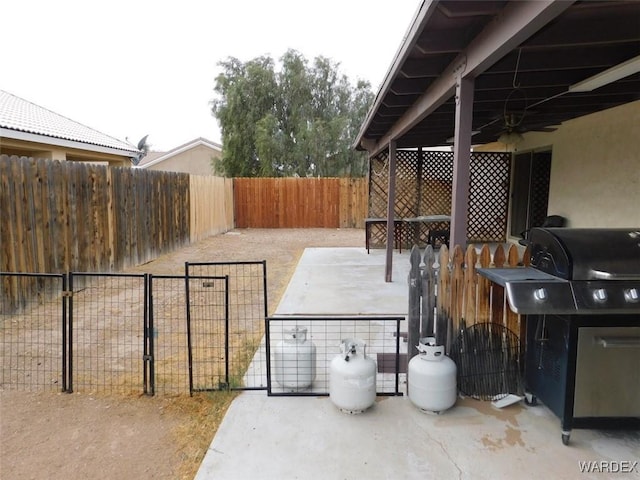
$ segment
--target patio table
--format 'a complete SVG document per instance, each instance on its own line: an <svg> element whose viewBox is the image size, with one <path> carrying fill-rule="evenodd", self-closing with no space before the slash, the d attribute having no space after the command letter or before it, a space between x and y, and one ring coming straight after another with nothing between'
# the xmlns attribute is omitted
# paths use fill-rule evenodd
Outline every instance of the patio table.
<svg viewBox="0 0 640 480"><path fill-rule="evenodd" d="M449 215L437 214L439 215L431 215L402 218L396 218L394 221L394 248L402 252L402 241L405 236L405 228L410 227L412 243L418 244L419 235L419 228L421 224L429 225L446 223L450 223L451 219ZM365 243L368 254L370 249L371 225L387 225L387 218L365 218ZM446 236L448 239L448 230L437 230L433 231L429 229L429 243L433 244L438 236Z"/></svg>

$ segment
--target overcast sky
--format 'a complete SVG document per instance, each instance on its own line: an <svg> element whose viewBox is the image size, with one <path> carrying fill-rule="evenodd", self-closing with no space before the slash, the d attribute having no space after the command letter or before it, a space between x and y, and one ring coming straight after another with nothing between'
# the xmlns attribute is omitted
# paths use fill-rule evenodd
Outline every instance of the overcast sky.
<svg viewBox="0 0 640 480"><path fill-rule="evenodd" d="M324 0L318 3L299 0L247 0L207 1L185 0L166 2L136 0L99 2L68 0L14 0L3 2L1 10L3 36L0 58L0 88L116 138L134 143L147 133L153 150L168 150L200 136L217 142L221 139L218 125L210 112L209 102L214 98L214 80L219 71L218 62L230 56L246 61L261 55L268 55L277 60L289 47L297 50L309 60L322 55L340 63L340 71L354 81L359 78L368 80L376 93L422 0Z"/></svg>

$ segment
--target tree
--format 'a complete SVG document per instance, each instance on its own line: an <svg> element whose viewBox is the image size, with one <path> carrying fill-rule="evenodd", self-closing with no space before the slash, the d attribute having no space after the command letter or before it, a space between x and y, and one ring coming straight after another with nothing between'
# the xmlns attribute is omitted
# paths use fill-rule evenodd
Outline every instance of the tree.
<svg viewBox="0 0 640 480"><path fill-rule="evenodd" d="M304 56L294 50L288 50L280 59L281 69L276 74L271 57L259 57L244 63L232 57L219 63L223 70L216 79L215 91L219 97L212 102L212 111L222 127L223 153L215 171L227 176L361 176L366 174L366 154L351 150L353 141L373 99L369 82L360 81L354 86L338 70L339 65L324 57L316 57L310 67Z"/></svg>

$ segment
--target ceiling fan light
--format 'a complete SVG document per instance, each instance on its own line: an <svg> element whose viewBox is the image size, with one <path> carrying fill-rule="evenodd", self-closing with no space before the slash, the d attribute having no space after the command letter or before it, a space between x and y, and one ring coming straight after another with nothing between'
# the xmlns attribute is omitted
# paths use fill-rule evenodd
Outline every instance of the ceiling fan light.
<svg viewBox="0 0 640 480"><path fill-rule="evenodd" d="M497 141L506 145L516 145L523 141L523 137L520 133L516 132L506 132L501 134Z"/></svg>
<svg viewBox="0 0 640 480"><path fill-rule="evenodd" d="M577 83L570 86L568 91L572 93L577 92L589 92L636 73L640 72L640 56L636 56L624 62Z"/></svg>

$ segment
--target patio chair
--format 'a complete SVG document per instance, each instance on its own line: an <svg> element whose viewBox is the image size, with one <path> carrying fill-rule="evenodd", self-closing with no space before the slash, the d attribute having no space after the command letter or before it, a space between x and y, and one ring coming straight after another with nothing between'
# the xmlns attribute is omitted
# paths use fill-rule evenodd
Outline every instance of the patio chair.
<svg viewBox="0 0 640 480"><path fill-rule="evenodd" d="M542 228L547 228L562 227L566 226L567 220L566 218L559 215L551 215L546 217L542 224L539 226ZM531 229L530 228L520 233L521 239L519 240L519 244L525 246L529 246L529 241L528 236Z"/></svg>
<svg viewBox="0 0 640 480"><path fill-rule="evenodd" d="M442 245L449 247L449 242L450 230L429 230L428 237L428 244L432 245L434 249Z"/></svg>

